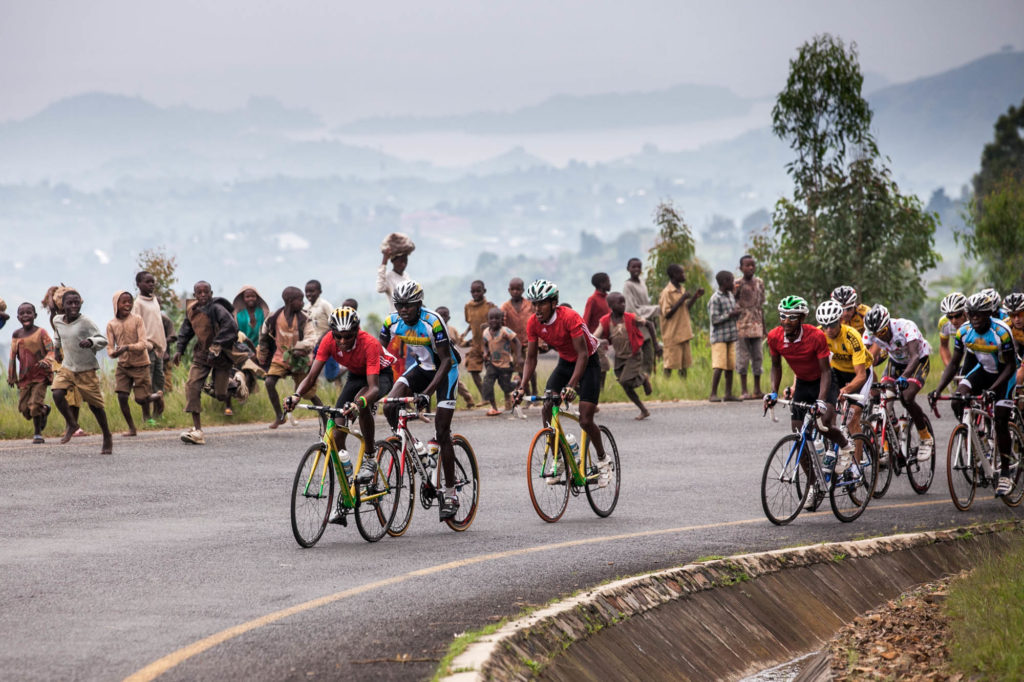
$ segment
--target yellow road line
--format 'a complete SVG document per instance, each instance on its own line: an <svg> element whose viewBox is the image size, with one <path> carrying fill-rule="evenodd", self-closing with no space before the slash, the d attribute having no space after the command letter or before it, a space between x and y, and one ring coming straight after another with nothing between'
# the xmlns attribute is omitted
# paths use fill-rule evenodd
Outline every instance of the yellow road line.
<svg viewBox="0 0 1024 682"><path fill-rule="evenodd" d="M767 522L762 518L732 521L635 532L581 539L480 555L415 570L400 575L359 586L295 605L221 631L175 651L157 660L125 678L125 682L147 682L152 680L187 660L231 639L294 615L381 588L400 583L419 577L435 574L471 565L524 555L605 542L738 526ZM869 510L925 506L948 503L948 499L869 507Z"/></svg>

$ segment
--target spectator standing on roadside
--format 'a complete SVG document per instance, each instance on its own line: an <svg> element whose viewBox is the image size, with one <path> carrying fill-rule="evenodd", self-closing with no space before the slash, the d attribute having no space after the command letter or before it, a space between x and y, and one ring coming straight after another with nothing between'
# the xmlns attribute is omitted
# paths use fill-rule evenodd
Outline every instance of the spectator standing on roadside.
<svg viewBox="0 0 1024 682"><path fill-rule="evenodd" d="M481 332L485 347L485 356L484 361L486 372L483 381L483 398L490 403L491 409L487 412L487 416L499 416L502 412L497 407L495 396L494 383L498 382L505 396L505 411L512 410L511 394L515 387L512 378L515 357L522 353L520 344L513 330L504 325L504 313L499 307L492 307L488 312L487 327Z"/></svg>
<svg viewBox="0 0 1024 682"><path fill-rule="evenodd" d="M611 312L607 299L611 288L610 276L606 273L600 271L592 276L591 282L595 289L594 293L588 298L584 310L583 319L591 333L596 335L601 319ZM597 352L601 370L600 386L602 393L607 373L611 366L608 357L608 342L599 343Z"/></svg>
<svg viewBox="0 0 1024 682"><path fill-rule="evenodd" d="M465 361L466 367L473 379L478 391L483 396L481 372L484 368L485 345L483 337L483 331L487 324L489 310L497 306L485 298L486 290L483 280L474 280L470 287L471 300L465 304L464 311L465 320L469 326L469 332L471 336L471 345Z"/></svg>
<svg viewBox="0 0 1024 682"><path fill-rule="evenodd" d="M24 418L33 422L34 428L33 444L44 444L43 434L51 408L45 403L47 386L52 382L53 371L51 363L53 358L54 348L51 338L45 330L35 325L37 314L33 304L27 302L21 304L17 310L17 319L22 327L13 331L7 381L10 386L17 386L19 392L18 409Z"/></svg>
<svg viewBox="0 0 1024 682"><path fill-rule="evenodd" d="M679 375L685 380L688 368L692 365L692 356L690 342L693 336L690 312L694 304L705 292L702 287L692 294L687 292L683 284L686 280L685 270L681 264L670 264L666 271L669 282L659 295L659 308L664 321L662 327L663 359L664 377L669 378L673 369L678 370Z"/></svg>
<svg viewBox="0 0 1024 682"><path fill-rule="evenodd" d="M318 280L312 279L306 283L304 291L308 304L304 307L303 312L313 324L315 335L318 340L329 331L328 321L335 308L327 300L322 297L322 286Z"/></svg>
<svg viewBox="0 0 1024 682"><path fill-rule="evenodd" d="M629 259L627 263L628 278L623 285L622 293L626 302L626 311L634 314L638 317L649 320L658 312L658 306L651 305L650 298L646 285L640 277L643 267L641 259L635 257ZM645 325L641 330L644 339L642 354L645 371L649 376L653 371L655 354L655 339Z"/></svg>
<svg viewBox="0 0 1024 682"><path fill-rule="evenodd" d="M164 409L165 359L168 347L160 301L155 294L156 284L155 276L146 271L141 271L136 274L136 285L140 295L135 298L131 312L142 317L150 347L148 351L151 392L158 396L152 403L153 416L144 415L148 426L155 426L158 419L162 418Z"/></svg>
<svg viewBox="0 0 1024 682"><path fill-rule="evenodd" d="M523 297L525 286L521 278L516 277L511 279L508 286L509 300L502 304L501 308L505 314L505 325L514 331L520 343L521 351L519 357L515 359L514 373L521 374L525 360L525 349L527 345L526 336L526 327L528 319L533 315L533 308L532 303ZM536 376L532 376L529 389L534 396L537 392L537 383Z"/></svg>
<svg viewBox="0 0 1024 682"><path fill-rule="evenodd" d="M732 273L727 271L721 271L715 276L719 288L709 300L708 308L711 328L710 336L713 374L709 402L722 402L717 393L718 387L723 371L725 375L724 401L739 401L733 394L733 374L735 367L735 352L737 336L736 320L740 315L733 292L734 288L734 279Z"/></svg>
<svg viewBox="0 0 1024 682"><path fill-rule="evenodd" d="M763 396L760 383L762 371L763 351L763 340L766 334L764 322L764 307L766 300L765 286L761 278L755 276L756 268L756 260L750 255L743 255L739 264L742 276L735 284L736 303L740 313L737 322L738 335L736 356L742 399L759 398ZM748 393L747 374L748 364L753 376L753 393Z"/></svg>
<svg viewBox="0 0 1024 682"><path fill-rule="evenodd" d="M451 345L455 347L462 347L465 345L462 335L458 333L450 323L450 310L445 306L439 306L434 310L442 319L447 327L450 339ZM476 405L472 395L468 390L464 382L460 379L457 385L457 390L458 394L465 402L466 409L473 409Z"/></svg>

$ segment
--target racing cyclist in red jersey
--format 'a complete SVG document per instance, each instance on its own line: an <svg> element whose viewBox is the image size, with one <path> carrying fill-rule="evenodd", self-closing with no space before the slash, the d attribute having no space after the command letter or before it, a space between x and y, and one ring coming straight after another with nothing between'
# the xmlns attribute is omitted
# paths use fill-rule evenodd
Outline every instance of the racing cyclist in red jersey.
<svg viewBox="0 0 1024 682"><path fill-rule="evenodd" d="M548 379L545 389L559 394L569 403L579 395L579 424L596 450L599 475L598 486L606 487L610 480L609 466L598 426L593 422L599 399L601 372L597 349L598 342L588 329L580 315L570 308L558 306L558 287L552 282L540 278L529 286L523 296L533 303L534 314L527 322L527 350L522 376L512 396L514 402L519 403L536 369L539 343L544 342L559 354L558 363ZM548 405L542 414L545 427L550 423L551 411Z"/></svg>

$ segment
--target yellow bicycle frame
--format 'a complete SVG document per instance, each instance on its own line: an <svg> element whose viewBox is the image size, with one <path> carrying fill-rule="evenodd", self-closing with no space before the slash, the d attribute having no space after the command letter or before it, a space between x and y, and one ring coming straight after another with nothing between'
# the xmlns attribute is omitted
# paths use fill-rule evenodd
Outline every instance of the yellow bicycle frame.
<svg viewBox="0 0 1024 682"><path fill-rule="evenodd" d="M580 430L580 453L578 462L571 454L572 451L559 418L563 415L579 424L579 417L572 413L560 409L558 405L552 404L552 415L549 425L554 429L556 442L563 451L567 454L565 458L569 463L574 485L579 486L585 485L588 480L594 480L598 477L596 473L588 477L585 473L588 468L589 458L588 435L585 430ZM553 469L553 474L557 473L557 469ZM554 464L557 466L557 457Z"/></svg>

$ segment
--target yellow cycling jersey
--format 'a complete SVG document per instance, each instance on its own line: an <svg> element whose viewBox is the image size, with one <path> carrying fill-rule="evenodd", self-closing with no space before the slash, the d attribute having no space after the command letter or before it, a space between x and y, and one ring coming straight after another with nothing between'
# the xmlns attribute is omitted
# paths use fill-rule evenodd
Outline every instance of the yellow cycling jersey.
<svg viewBox="0 0 1024 682"><path fill-rule="evenodd" d="M1017 350L1018 354L1024 353L1024 329L1018 329L1011 324L1010 326L1011 334L1017 346Z"/></svg>
<svg viewBox="0 0 1024 682"><path fill-rule="evenodd" d="M856 372L856 366L861 365L870 367L872 363L869 359L860 333L850 326L841 325L839 334L833 340L826 331L826 338L831 352L830 365L835 369L839 371L852 374Z"/></svg>
<svg viewBox="0 0 1024 682"><path fill-rule="evenodd" d="M865 332L864 318L871 308L865 304L859 304L856 309L848 324L848 326L853 328L861 334Z"/></svg>
<svg viewBox="0 0 1024 682"><path fill-rule="evenodd" d="M958 327L951 322L946 315L943 315L938 322L939 335L941 340L946 340L953 337L956 333Z"/></svg>

